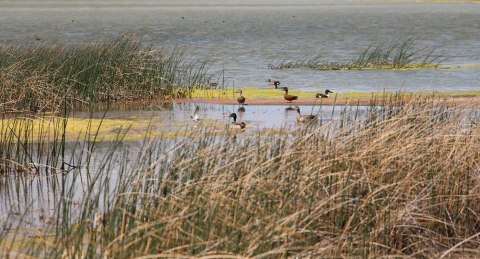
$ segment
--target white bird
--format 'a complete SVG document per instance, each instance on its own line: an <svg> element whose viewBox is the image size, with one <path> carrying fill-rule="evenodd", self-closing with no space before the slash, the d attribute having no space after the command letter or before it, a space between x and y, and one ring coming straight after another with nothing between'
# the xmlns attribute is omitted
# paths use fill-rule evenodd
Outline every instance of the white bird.
<svg viewBox="0 0 480 259"><path fill-rule="evenodd" d="M194 115L192 116L190 116L193 121L200 121L199 116L199 106L196 106L196 108L194 112Z"/></svg>

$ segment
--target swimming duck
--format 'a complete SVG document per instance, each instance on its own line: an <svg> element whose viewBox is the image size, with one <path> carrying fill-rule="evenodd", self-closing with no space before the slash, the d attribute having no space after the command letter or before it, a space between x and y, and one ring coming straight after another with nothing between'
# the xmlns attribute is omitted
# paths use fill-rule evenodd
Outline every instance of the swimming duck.
<svg viewBox="0 0 480 259"><path fill-rule="evenodd" d="M244 104L246 99L244 99L246 98L242 96L242 89L241 91L240 89L235 92L238 93L239 93L239 97L237 99L238 103L243 105Z"/></svg>
<svg viewBox="0 0 480 259"><path fill-rule="evenodd" d="M231 122L230 127L236 129L240 129L241 131L245 131L244 130L246 126L247 125L243 122L236 122L237 115L235 114L237 113L233 113L228 116L228 117L232 117L233 118L233 122Z"/></svg>
<svg viewBox="0 0 480 259"><path fill-rule="evenodd" d="M299 99L298 98L298 96L289 95L288 93L288 89L287 87L283 87L282 91L285 91L284 98L286 100L290 103L291 103L291 101Z"/></svg>
<svg viewBox="0 0 480 259"><path fill-rule="evenodd" d="M275 87L276 90L280 84L280 81L273 81L270 79L267 80L267 81L269 85L274 85Z"/></svg>
<svg viewBox="0 0 480 259"><path fill-rule="evenodd" d="M194 115L189 117L191 117L191 120L196 121L200 121L199 116L199 106L196 106L196 108L194 112Z"/></svg>
<svg viewBox="0 0 480 259"><path fill-rule="evenodd" d="M215 82L210 82L208 79L205 83L205 87L208 89L212 88L215 89L216 89L217 85L217 83Z"/></svg>
<svg viewBox="0 0 480 259"><path fill-rule="evenodd" d="M321 93L317 93L316 96L316 98L329 98L329 93L333 93L333 92L327 89L326 91L325 89L325 94Z"/></svg>
<svg viewBox="0 0 480 259"><path fill-rule="evenodd" d="M301 109L297 106L295 106L294 109L297 110L296 119L297 117L297 122L311 122L316 120L317 118L317 116L315 115L301 115L300 110Z"/></svg>

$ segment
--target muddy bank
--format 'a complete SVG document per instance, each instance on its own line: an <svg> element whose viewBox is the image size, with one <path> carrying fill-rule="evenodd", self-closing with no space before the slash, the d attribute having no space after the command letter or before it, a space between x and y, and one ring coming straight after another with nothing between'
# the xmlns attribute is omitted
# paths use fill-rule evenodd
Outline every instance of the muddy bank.
<svg viewBox="0 0 480 259"><path fill-rule="evenodd" d="M363 97L364 98L329 98L315 99L317 98L301 99L295 100L290 103L283 99L274 99L252 98L248 98L245 103L245 105L283 105L281 104L290 105L320 105L318 104L327 105L369 105L374 99L369 97L367 98ZM452 102L463 106L476 105L480 105L480 96L440 96L437 100ZM172 101L177 102L202 103L232 105L238 104L237 99L217 98L193 98L191 99L176 99ZM377 97L376 100L381 101L384 97ZM384 99L387 101L391 98L389 97Z"/></svg>

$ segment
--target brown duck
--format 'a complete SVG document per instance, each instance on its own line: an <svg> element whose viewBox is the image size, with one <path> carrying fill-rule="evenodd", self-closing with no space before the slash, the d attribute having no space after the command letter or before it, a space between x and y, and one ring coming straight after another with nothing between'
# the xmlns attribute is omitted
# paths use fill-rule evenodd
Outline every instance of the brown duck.
<svg viewBox="0 0 480 259"><path fill-rule="evenodd" d="M240 90L238 90L235 92L239 94L239 95L237 99L238 103L243 105L244 104L246 99L244 99L246 98L242 96L242 90L238 89Z"/></svg>
<svg viewBox="0 0 480 259"><path fill-rule="evenodd" d="M205 83L205 88L208 89L216 89L218 84L215 82L210 82L208 79Z"/></svg>
<svg viewBox="0 0 480 259"><path fill-rule="evenodd" d="M297 100L298 98L298 96L290 95L288 93L288 89L287 87L283 87L282 91L285 91L284 98L286 100L290 103L294 100Z"/></svg>

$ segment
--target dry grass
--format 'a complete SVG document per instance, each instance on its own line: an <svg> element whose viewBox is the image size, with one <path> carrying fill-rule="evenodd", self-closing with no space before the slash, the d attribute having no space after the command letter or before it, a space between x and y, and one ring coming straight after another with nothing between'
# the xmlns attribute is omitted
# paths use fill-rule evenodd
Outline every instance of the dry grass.
<svg viewBox="0 0 480 259"><path fill-rule="evenodd" d="M263 132L216 136L204 128L172 144L162 146L154 137L139 148L139 154L130 166L121 166L114 170L118 177L113 188L109 182L112 171L99 170L80 204L80 217L66 219L59 213L59 220L53 228L58 230L55 241L35 242L27 250L36 256L45 254L50 258L58 258L62 253L79 254L81 250L87 257L128 258L289 258L397 257L438 258L442 256L478 256L480 226L479 129L476 123L475 110L454 107L430 97L403 99L400 95L381 102L375 101L365 110L346 107L330 122L283 130L274 134ZM103 212L103 223L95 224L93 218L98 211ZM72 211L70 200L66 198L59 207ZM111 165L110 158L103 161L106 169Z"/></svg>

